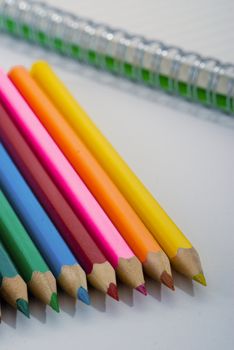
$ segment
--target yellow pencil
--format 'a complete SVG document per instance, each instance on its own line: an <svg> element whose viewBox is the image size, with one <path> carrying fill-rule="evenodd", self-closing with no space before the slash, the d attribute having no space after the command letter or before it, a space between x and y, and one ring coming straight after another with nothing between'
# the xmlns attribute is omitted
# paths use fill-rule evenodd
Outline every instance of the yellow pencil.
<svg viewBox="0 0 234 350"><path fill-rule="evenodd" d="M205 279L198 254L192 245L189 241L161 207L116 151L113 147L97 128L89 117L55 74L46 62L40 61L32 65L31 74L33 77L60 111L79 136L81 137L99 162L115 183L142 220L154 236L157 241L165 251L175 269L189 278L191 278L200 283L206 285Z"/></svg>

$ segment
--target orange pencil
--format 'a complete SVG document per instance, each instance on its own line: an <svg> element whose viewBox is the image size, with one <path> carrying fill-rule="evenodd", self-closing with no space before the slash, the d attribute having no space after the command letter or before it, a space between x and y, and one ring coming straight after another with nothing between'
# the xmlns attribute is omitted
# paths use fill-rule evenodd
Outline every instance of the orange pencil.
<svg viewBox="0 0 234 350"><path fill-rule="evenodd" d="M166 255L124 197L80 138L76 134L53 104L33 79L25 68L21 67L15 67L9 72L8 76L17 88L47 130L85 183L123 237L139 259L143 264L146 273L153 278L163 283L172 289L174 289L169 260Z"/></svg>

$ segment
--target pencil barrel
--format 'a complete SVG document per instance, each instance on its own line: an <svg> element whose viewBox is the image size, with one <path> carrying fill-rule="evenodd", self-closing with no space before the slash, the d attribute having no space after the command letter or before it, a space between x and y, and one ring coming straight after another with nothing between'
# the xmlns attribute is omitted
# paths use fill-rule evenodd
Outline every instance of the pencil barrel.
<svg viewBox="0 0 234 350"><path fill-rule="evenodd" d="M141 36L131 34L119 29L115 29L103 24L96 23L88 19L79 17L43 3L29 0L0 0L0 29L11 34L33 42L79 61L84 62L107 71L144 84L204 105L234 115L234 65L223 63L215 59L202 57L195 53L186 52L178 48L169 46L157 40L148 40Z"/></svg>

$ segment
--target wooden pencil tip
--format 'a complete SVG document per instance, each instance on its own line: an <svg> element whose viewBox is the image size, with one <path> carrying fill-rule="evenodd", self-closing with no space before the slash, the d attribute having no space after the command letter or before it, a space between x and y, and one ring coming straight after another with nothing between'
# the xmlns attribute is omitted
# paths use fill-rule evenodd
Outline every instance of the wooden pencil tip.
<svg viewBox="0 0 234 350"><path fill-rule="evenodd" d="M29 307L29 305L27 301L23 299L18 299L16 302L17 309L23 313L26 317L30 318Z"/></svg>
<svg viewBox="0 0 234 350"><path fill-rule="evenodd" d="M204 274L202 273L200 273L198 274L194 276L193 275L193 280L194 280L199 283L203 285L203 286L207 286L206 280Z"/></svg>
<svg viewBox="0 0 234 350"><path fill-rule="evenodd" d="M90 305L90 298L88 293L86 289L82 287L79 287L77 294L78 299L85 303L85 304Z"/></svg>
<svg viewBox="0 0 234 350"><path fill-rule="evenodd" d="M118 301L119 301L118 291L117 287L114 283L110 283L109 287L107 291L107 294L113 298L114 299Z"/></svg>
<svg viewBox="0 0 234 350"><path fill-rule="evenodd" d="M56 293L52 293L51 299L50 300L50 304L49 304L52 308L54 310L59 313L60 310L59 309L58 297Z"/></svg>
<svg viewBox="0 0 234 350"><path fill-rule="evenodd" d="M136 290L146 296L147 295L147 291L145 285L143 284L141 285L137 287L136 286Z"/></svg>
<svg viewBox="0 0 234 350"><path fill-rule="evenodd" d="M163 273L161 275L160 279L161 283L162 283L172 290L174 291L175 290L174 286L174 282L172 276L165 271L163 271Z"/></svg>

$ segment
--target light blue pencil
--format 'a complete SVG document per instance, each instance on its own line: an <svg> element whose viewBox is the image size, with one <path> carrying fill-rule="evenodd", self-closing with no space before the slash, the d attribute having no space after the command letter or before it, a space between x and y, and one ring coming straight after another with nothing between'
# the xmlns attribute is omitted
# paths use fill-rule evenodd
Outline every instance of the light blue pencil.
<svg viewBox="0 0 234 350"><path fill-rule="evenodd" d="M57 280L63 290L73 297L78 298L87 304L90 304L89 296L87 290L87 283L85 273L62 238L52 222L49 218L26 182L15 165L2 144L0 144L0 186L28 232L31 238L37 246Z"/></svg>

